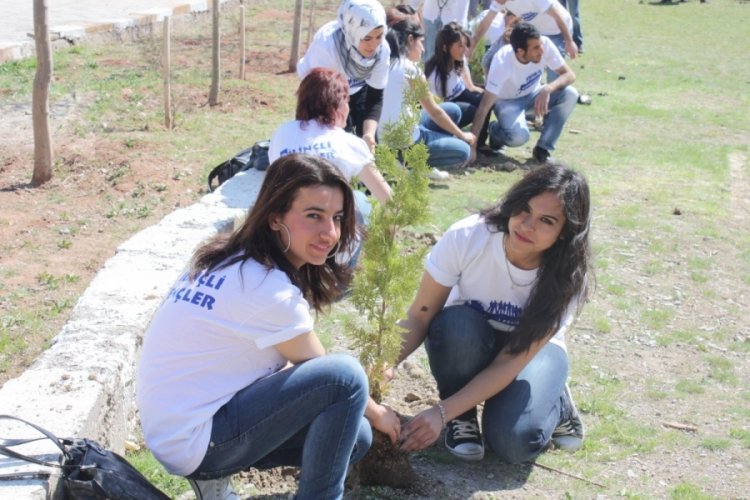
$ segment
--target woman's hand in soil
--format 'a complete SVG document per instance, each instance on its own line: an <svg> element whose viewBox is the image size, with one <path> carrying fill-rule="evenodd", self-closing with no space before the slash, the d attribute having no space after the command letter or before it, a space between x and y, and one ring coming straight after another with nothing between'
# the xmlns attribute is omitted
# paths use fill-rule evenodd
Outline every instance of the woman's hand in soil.
<svg viewBox="0 0 750 500"><path fill-rule="evenodd" d="M420 413L407 423L401 434L401 450L409 452L421 450L433 444L438 438L443 428L441 415L437 406L434 406Z"/></svg>
<svg viewBox="0 0 750 500"><path fill-rule="evenodd" d="M381 404L374 404L371 411L367 411L366 415L373 427L389 436L391 442L395 445L399 438L401 430L399 417L389 406Z"/></svg>
<svg viewBox="0 0 750 500"><path fill-rule="evenodd" d="M383 374L384 382L387 383L391 382L395 376L396 372L396 367L394 366L395 367L391 367L384 369Z"/></svg>

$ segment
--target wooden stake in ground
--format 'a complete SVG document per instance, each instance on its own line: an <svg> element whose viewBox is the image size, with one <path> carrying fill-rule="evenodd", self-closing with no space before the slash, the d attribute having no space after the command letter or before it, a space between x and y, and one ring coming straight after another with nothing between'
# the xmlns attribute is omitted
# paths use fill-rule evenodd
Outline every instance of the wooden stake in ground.
<svg viewBox="0 0 750 500"><path fill-rule="evenodd" d="M212 59L211 86L209 96L209 106L215 106L218 102L218 96L220 81L220 42L219 23L220 5L219 0L212 0Z"/></svg>
<svg viewBox="0 0 750 500"><path fill-rule="evenodd" d="M170 16L165 16L163 22L163 67L164 105L164 119L165 127L169 130L173 129L171 98L171 79L170 75L171 69L171 20Z"/></svg>
<svg viewBox="0 0 750 500"><path fill-rule="evenodd" d="M296 0L294 14L294 23L292 35L291 56L290 54L289 69L290 72L295 72L300 53L301 26L302 16L303 0Z"/></svg>
<svg viewBox="0 0 750 500"><path fill-rule="evenodd" d="M315 0L310 0L310 11L309 11L307 35L306 47L310 46L313 35L315 31L314 22Z"/></svg>
<svg viewBox="0 0 750 500"><path fill-rule="evenodd" d="M52 59L49 30L47 0L34 0L33 8L34 18L34 33L37 65L33 88L32 105L33 109L32 113L34 142L34 166L31 184L36 187L52 179L52 149L49 122L49 89L52 73Z"/></svg>
<svg viewBox="0 0 750 500"><path fill-rule="evenodd" d="M240 56L239 77L241 80L245 80L245 58L246 42L245 19L245 9L244 5L239 6L240 16L240 27L239 31L240 39Z"/></svg>

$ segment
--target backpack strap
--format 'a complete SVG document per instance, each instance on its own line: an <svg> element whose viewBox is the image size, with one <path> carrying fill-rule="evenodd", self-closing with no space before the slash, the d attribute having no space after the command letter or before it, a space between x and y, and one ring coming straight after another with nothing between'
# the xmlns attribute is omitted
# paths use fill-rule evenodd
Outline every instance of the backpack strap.
<svg viewBox="0 0 750 500"><path fill-rule="evenodd" d="M222 170L226 168L226 162L213 168L209 174L207 180L209 192L213 192L217 187L222 183L219 181L216 186L213 186L213 181L219 177Z"/></svg>
<svg viewBox="0 0 750 500"><path fill-rule="evenodd" d="M58 463L48 462L14 451L9 447L17 446L28 443L45 439L52 441L61 451L63 457L67 457L66 451L59 439L49 431L32 423L20 418L8 415L0 415L0 420L13 420L18 421L31 427L41 433L45 437L20 439L0 439L0 454L10 457L36 464L50 467L63 468L64 466Z"/></svg>

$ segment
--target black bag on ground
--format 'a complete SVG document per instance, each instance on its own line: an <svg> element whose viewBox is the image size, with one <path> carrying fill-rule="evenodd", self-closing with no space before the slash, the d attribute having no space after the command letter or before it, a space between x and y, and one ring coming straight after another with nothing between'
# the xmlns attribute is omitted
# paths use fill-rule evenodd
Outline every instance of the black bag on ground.
<svg viewBox="0 0 750 500"><path fill-rule="evenodd" d="M270 141L266 140L257 142L251 147L243 150L238 153L232 158L215 167L209 174L208 179L208 187L211 192L227 180L239 172L254 168L262 171L266 170L269 165L268 153L270 145ZM218 184L213 185L214 179L218 180Z"/></svg>
<svg viewBox="0 0 750 500"><path fill-rule="evenodd" d="M16 417L0 414L0 419L7 419L19 421L39 431L45 437L26 439L0 439L0 454L39 465L61 469L66 500L102 500L106 499L117 500L170 500L167 496L148 481L143 475L121 456L104 448L95 441L87 439L59 439L50 432L36 425ZM15 451L9 448L18 445L49 438L61 451L61 463L47 462ZM22 473L16 477L12 474L6 475L1 479L25 479L30 475Z"/></svg>

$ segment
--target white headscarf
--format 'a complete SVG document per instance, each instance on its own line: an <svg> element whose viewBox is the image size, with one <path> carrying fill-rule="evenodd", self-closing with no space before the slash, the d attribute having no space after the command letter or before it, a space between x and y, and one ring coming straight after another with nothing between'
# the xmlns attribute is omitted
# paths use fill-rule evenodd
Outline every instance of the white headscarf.
<svg viewBox="0 0 750 500"><path fill-rule="evenodd" d="M386 17L384 7L376 0L343 0L338 10L337 16L340 28L335 33L339 56L347 77L356 80L366 80L371 74L376 62L380 59L382 51L382 44L372 57L366 58L359 53L358 48L361 41L369 33L380 26L386 29Z"/></svg>

